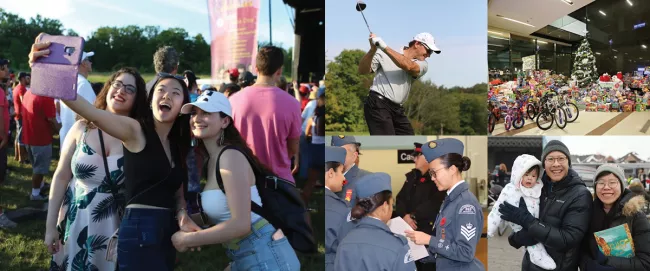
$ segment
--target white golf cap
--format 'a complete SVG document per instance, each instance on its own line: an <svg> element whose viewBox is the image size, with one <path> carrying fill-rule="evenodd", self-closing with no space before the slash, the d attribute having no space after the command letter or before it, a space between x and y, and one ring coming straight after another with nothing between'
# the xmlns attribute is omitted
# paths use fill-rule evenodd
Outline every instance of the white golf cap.
<svg viewBox="0 0 650 271"><path fill-rule="evenodd" d="M224 94L217 91L205 91L197 98L196 102L186 104L182 106L181 111L182 114L187 114L191 113L193 107L195 106L206 112L212 113L221 112L231 117L232 117L232 109L231 105L229 101Z"/></svg>
<svg viewBox="0 0 650 271"><path fill-rule="evenodd" d="M441 50L435 45L435 39L430 33L424 32L416 35L412 40L420 42L426 45L429 49L433 50L436 54L440 54Z"/></svg>
<svg viewBox="0 0 650 271"><path fill-rule="evenodd" d="M82 59L81 59L82 61L89 57L90 57L94 56L94 52L83 52L82 55Z"/></svg>

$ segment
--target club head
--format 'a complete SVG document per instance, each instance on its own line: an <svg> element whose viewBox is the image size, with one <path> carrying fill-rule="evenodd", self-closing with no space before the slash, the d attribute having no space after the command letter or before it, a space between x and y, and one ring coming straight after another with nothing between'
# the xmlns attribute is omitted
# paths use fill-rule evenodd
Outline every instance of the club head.
<svg viewBox="0 0 650 271"><path fill-rule="evenodd" d="M356 5L356 10L360 12L366 9L366 4L364 2L360 1L358 1Z"/></svg>

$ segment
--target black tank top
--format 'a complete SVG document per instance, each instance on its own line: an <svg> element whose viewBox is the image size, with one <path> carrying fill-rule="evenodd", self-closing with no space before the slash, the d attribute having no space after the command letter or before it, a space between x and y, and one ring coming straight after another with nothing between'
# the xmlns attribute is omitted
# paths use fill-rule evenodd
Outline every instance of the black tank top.
<svg viewBox="0 0 650 271"><path fill-rule="evenodd" d="M129 204L142 204L152 206L175 209L175 195L181 184L186 183L187 177L180 161L180 155L178 149L172 141L171 144L171 155L174 162L174 169L170 164L161 142L154 128L141 124L146 140L146 144L143 150L137 153L133 153L124 147L124 165L126 202Z"/></svg>

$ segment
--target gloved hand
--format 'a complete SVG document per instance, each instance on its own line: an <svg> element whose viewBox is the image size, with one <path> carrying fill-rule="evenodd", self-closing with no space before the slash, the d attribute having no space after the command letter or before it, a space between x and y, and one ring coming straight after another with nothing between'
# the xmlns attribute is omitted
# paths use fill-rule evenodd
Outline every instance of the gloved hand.
<svg viewBox="0 0 650 271"><path fill-rule="evenodd" d="M518 249L522 246L530 246L538 244L539 242L531 236L530 235L527 230L523 229L519 231L520 232L512 233L508 238L509 242L511 246Z"/></svg>
<svg viewBox="0 0 650 271"><path fill-rule="evenodd" d="M531 213L530 215L524 200L522 196L519 202L519 206L518 208L512 205L507 202L502 203L499 207L499 211L502 215L501 214L501 218L505 220L519 225L526 229L536 220Z"/></svg>
<svg viewBox="0 0 650 271"><path fill-rule="evenodd" d="M375 37L373 38L372 39L372 43L377 47L382 50L385 50L387 48L387 44L379 37Z"/></svg>
<svg viewBox="0 0 650 271"><path fill-rule="evenodd" d="M599 264L596 260L588 260L585 267L586 269L586 271L613 271L616 269L613 267L602 264Z"/></svg>

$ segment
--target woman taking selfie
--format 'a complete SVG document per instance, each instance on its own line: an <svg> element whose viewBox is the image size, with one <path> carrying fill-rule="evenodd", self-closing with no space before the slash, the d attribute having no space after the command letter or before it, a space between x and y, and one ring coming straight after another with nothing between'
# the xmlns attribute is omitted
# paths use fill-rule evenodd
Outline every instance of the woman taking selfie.
<svg viewBox="0 0 650 271"><path fill-rule="evenodd" d="M287 238L264 218L251 212L251 200L261 206L262 202L256 184L256 178L253 168L266 168L254 155L233 124L231 104L222 92L206 91L193 103L185 104L182 108L182 114L192 114L190 124L194 137L199 140L199 150L206 153L208 158L207 169L207 182L201 195L203 211L216 226L194 232L179 231L173 235L172 241L178 251L183 252L190 248L213 244L222 244L227 250L227 255L232 261L227 270L276 270L289 271L300 270L300 264L296 255ZM222 182L222 189L218 181Z"/></svg>
<svg viewBox="0 0 650 271"><path fill-rule="evenodd" d="M45 240L49 252L53 254L50 268L54 270L63 270L64 265L72 269L72 262L79 253L94 254L81 264L101 270L115 270L116 262L105 261L104 252L100 247L107 245L109 239L119 227L124 208L124 202L123 147L121 141L103 132L85 119L81 119L74 124L66 136L58 165L53 177L48 207ZM132 117L147 111L145 83L139 73L133 68L123 68L112 75L99 93L95 102L95 107L120 116ZM79 246L79 242L84 243L94 237L93 247L86 248Z"/></svg>
<svg viewBox="0 0 650 271"><path fill-rule="evenodd" d="M175 250L171 242L171 236L179 228L184 231L195 231L200 229L189 217L185 210L184 190L187 180L187 174L184 161L190 145L189 126L188 117L179 115L182 104L189 103L189 93L182 77L160 72L152 90L147 96L147 104L151 110L144 110L132 117L118 115L96 108L81 97L73 101L62 100L70 109L106 133L120 141L124 147L124 165L126 210L120 225L117 256L120 270L172 270L175 259ZM48 54L50 43L39 43L40 34L30 53L30 65L38 58Z"/></svg>

